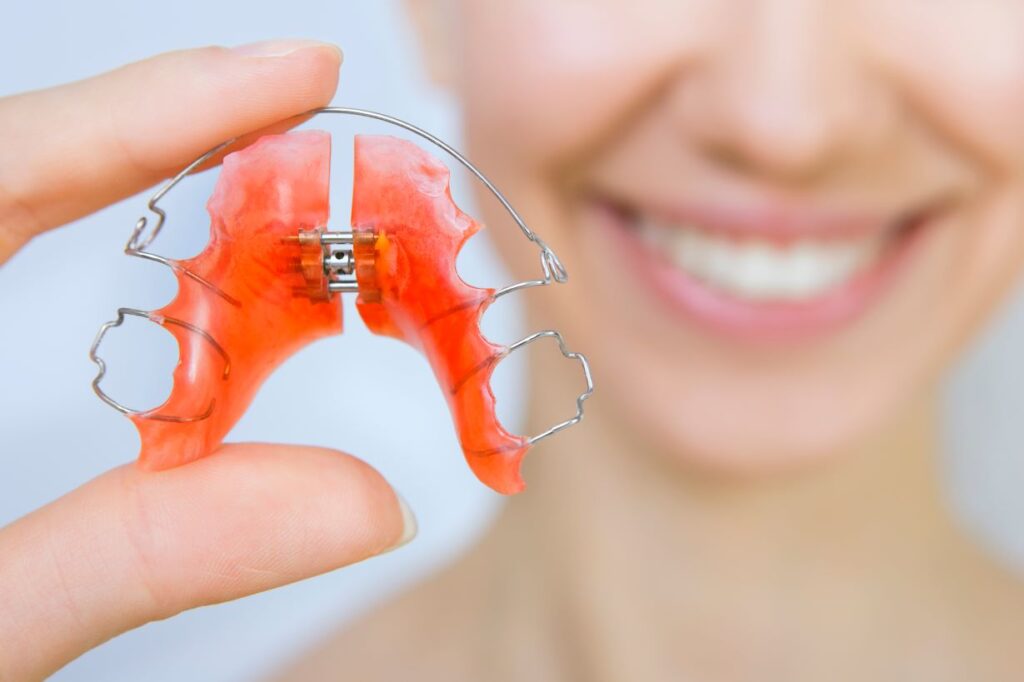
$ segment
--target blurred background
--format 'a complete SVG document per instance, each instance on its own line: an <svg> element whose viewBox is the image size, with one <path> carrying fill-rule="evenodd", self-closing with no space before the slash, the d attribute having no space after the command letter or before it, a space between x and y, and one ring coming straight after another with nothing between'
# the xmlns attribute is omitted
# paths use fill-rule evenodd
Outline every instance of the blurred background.
<svg viewBox="0 0 1024 682"><path fill-rule="evenodd" d="M243 680L280 663L333 628L449 560L484 530L500 499L475 481L462 459L443 400L425 362L408 347L366 334L349 300L344 336L318 343L293 358L270 379L229 439L318 444L349 451L371 462L403 493L420 518L420 535L411 546L359 566L235 603L203 609L132 632L90 653L57 674L56 680ZM138 438L129 422L95 398L89 387L95 371L86 354L96 330L120 306L158 308L174 295L173 277L158 266L122 256L121 249L135 220L144 212L146 192L60 231L40 237L0 271L0 526L135 455ZM452 102L425 82L414 40L397 1L355 2L307 0L216 3L187 0L160 5L112 0L85 2L8 3L0 27L0 96L77 79L162 51L213 44L233 45L272 37L310 37L339 43L347 53L336 103L385 111L416 123L459 146L457 111ZM1024 571L1023 495L1024 393L1024 297L1018 296L951 378L948 401L948 487L966 525ZM142 408L158 404L167 394L176 351L168 334L140 323L110 337L102 352L111 366L109 390L122 401ZM168 197L169 225L153 250L172 257L191 256L203 247L209 226L204 207L216 174L193 177ZM351 137L355 132L396 132L367 121L331 118L314 122L335 134L331 227L346 226L351 184ZM475 238L459 262L464 278L479 285L508 282L484 236ZM506 423L516 425L522 387L512 363L499 372L497 389ZM487 333L498 340L516 338L520 323L513 303L487 320ZM467 176L455 175L455 196L472 213Z"/></svg>

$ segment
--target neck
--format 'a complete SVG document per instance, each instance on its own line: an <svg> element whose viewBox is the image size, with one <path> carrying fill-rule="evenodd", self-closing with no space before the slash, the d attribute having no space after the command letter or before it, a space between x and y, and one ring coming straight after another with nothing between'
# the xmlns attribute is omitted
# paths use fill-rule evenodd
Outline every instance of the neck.
<svg viewBox="0 0 1024 682"><path fill-rule="evenodd" d="M769 680L772 662L804 661L811 672L817 659L834 665L841 648L890 648L902 631L926 626L906 621L929 610L920 608L955 579L966 545L947 511L938 474L934 401L925 396L855 447L797 471L744 479L689 470L684 463L637 449L627 429L602 412L598 395L586 422L560 436L559 445L538 450L527 467L528 493L510 504L496 532L519 567L517 580L531 583L515 594L542 595L533 606L548 611L548 621L571 625L545 634L562 652L575 651L585 679L657 679L682 673L720 679L755 677ZM531 426L541 426L565 405L549 404L546 392L532 400ZM535 625L537 615L524 600L515 609ZM552 386L552 367L544 369L543 386ZM778 670L779 676L794 679L797 670ZM875 631L865 624L880 621Z"/></svg>

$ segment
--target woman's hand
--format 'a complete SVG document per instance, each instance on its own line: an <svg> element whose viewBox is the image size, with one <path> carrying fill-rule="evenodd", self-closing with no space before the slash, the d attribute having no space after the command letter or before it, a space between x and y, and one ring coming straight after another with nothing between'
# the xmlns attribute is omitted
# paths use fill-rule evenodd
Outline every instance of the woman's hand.
<svg viewBox="0 0 1024 682"><path fill-rule="evenodd" d="M132 465L117 468L0 531L0 681L42 678L91 648L128 629L198 606L234 599L351 564L407 542L415 532L415 522L393 490L373 468L347 455L322 449L265 445L230 445L204 460L162 473L144 473ZM0 99L0 264L36 234L85 215L171 175L207 149L224 140L264 128L330 101L336 88L341 55L332 45L290 41L258 44L237 49L210 48L165 54L77 84Z"/></svg>

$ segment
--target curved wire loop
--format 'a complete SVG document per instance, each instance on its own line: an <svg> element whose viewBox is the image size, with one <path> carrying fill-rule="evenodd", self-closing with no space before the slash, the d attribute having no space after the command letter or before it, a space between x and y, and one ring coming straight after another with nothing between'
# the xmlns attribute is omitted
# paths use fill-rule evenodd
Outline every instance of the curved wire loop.
<svg viewBox="0 0 1024 682"><path fill-rule="evenodd" d="M525 237L536 245L540 251L541 278L516 283L497 290L491 296L492 301L517 290L568 282L568 273L555 252L530 228L504 195L488 177L453 146L429 132L409 122L387 114L358 108L330 106L311 110L293 117L307 119L322 114L348 115L370 119L394 125L425 139L455 159L489 190L511 217ZM187 176L238 141L237 137L222 142L195 159L156 191L148 201L147 206L157 219L148 233L149 221L145 215L137 221L124 249L126 254L162 264L193 279L235 306L239 302L204 278L172 260L146 250L156 239L165 225L167 213L158 203ZM106 371L105 363L96 353L108 329L123 324L125 314L153 319L152 313L131 309L119 309L117 320L102 325L90 352L90 358L100 370L93 382L93 390L105 402L124 414L146 416L150 418L184 422L205 419L213 410L212 402L204 414L194 417L170 417L132 410L115 401L98 386ZM548 330L527 336L508 347L510 352L544 337L556 337L563 356L582 362L587 388L577 399L577 415L527 440L531 445L579 422L583 416L583 402L593 393L594 387L588 361L581 353L569 351L558 331ZM181 325L204 336L225 358L227 370L230 366L224 350L206 332L183 321L165 318L167 322Z"/></svg>
<svg viewBox="0 0 1024 682"><path fill-rule="evenodd" d="M584 402L594 393L594 385L589 362L583 354L570 350L560 332L553 330L544 330L529 335L512 344L508 347L506 355L545 338L555 338L562 355L566 358L580 362L584 376L586 387L576 398L576 415L551 427L537 435L527 438L528 443L532 445L580 422L584 415Z"/></svg>
<svg viewBox="0 0 1024 682"><path fill-rule="evenodd" d="M184 416L163 415L154 413L159 407L152 410L138 410L126 407L108 395L100 385L106 373L106 362L98 355L99 347L108 331L123 324L127 316L139 317L163 326L169 324L179 326L198 335L211 345L225 361L222 379L226 379L230 373L231 366L228 354L212 336L202 329L183 320L133 308L120 308L117 312L117 318L102 325L90 349L89 358L100 369L92 384L93 391L108 405L125 415L178 423L185 423L201 421L211 416L216 402L212 399L206 409L198 415Z"/></svg>

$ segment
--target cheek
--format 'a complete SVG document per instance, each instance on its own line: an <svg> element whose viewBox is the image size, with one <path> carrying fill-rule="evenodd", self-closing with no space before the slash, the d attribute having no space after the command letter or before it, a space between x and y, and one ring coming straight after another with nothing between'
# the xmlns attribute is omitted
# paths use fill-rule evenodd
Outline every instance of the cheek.
<svg viewBox="0 0 1024 682"><path fill-rule="evenodd" d="M640 0L636 3L523 0L508 2L465 0L462 11L463 27L456 87L461 94L470 145L493 155L548 162L594 144L676 64L696 47L702 21L694 3Z"/></svg>
<svg viewBox="0 0 1024 682"><path fill-rule="evenodd" d="M1024 3L1014 0L991 2L944 2L940 11L914 3L873 0L870 13L862 17L873 40L872 50L877 57L878 68L929 118L940 134L957 143L971 156L981 156L1000 168L1024 169Z"/></svg>
<svg viewBox="0 0 1024 682"><path fill-rule="evenodd" d="M1024 259L1024 171L1002 182L994 183L983 191L970 212L969 223L959 235L958 258L959 267L948 286L945 304L957 318L958 326L954 332L956 341L960 342L970 337L1009 293L1014 291Z"/></svg>

